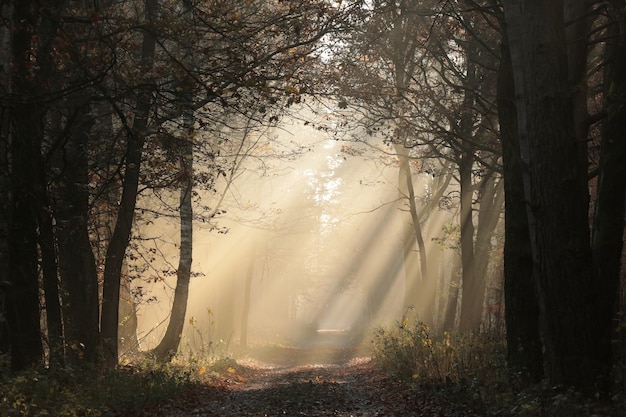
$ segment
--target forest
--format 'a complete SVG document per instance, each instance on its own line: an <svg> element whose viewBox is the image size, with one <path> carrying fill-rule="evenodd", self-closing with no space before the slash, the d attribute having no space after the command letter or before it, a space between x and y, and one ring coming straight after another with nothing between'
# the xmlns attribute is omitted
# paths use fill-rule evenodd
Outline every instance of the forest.
<svg viewBox="0 0 626 417"><path fill-rule="evenodd" d="M0 0L0 415L40 415L19 391L19 381L75 377L83 371L110 380L136 374L149 361L151 379L169 366L181 366L197 377L253 379L232 359L273 347L285 361L327 350L368 352L380 370L415 383L431 374L443 385L481 379L458 371L495 360L480 356L494 344L500 351L507 386L522 388L541 386L624 407L626 399L626 249L626 0L603 0ZM55 410L58 415L109 415L101 411ZM309 381L337 383L338 374L310 375ZM361 415L423 415L376 410ZM346 396L367 403L359 387ZM367 374L360 362L353 366L359 376ZM447 412L438 415L487 415Z"/></svg>

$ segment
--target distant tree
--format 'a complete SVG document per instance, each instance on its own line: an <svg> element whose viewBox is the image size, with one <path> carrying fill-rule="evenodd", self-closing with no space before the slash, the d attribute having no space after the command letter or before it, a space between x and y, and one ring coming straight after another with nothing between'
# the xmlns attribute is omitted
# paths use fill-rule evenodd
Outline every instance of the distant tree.
<svg viewBox="0 0 626 417"><path fill-rule="evenodd" d="M491 16L455 3L448 3L443 7L437 2L381 2L375 2L359 34L351 35L352 47L341 59L338 94L362 109L366 126L373 133L386 135L386 140L410 149L409 158L420 161L421 166L430 166L425 161L435 159L452 162L456 168L460 192L459 196L463 274L463 301L460 327L465 331L477 330L481 324L485 287L485 275L482 271L488 263L490 249L488 243L496 224L484 214L489 212L498 219L503 195L487 188L501 182L495 179L500 168L495 97L497 52L495 47L498 37L492 26L494 22ZM432 276L421 277L420 292L427 294L421 303L434 305L434 286ZM482 215L476 215L475 199L478 194L494 198L492 210L484 201ZM418 281L419 271L409 271L408 288L415 287L411 282ZM420 239L415 237L415 245L405 251L416 256ZM379 126L390 126L386 133ZM427 255L420 253L420 258L427 259ZM427 319L429 312L419 318Z"/></svg>

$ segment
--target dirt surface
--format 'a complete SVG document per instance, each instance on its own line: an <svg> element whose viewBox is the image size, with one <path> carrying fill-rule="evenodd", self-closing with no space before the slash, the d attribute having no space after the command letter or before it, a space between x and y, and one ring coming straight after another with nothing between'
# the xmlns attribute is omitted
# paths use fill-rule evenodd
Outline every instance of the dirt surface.
<svg viewBox="0 0 626 417"><path fill-rule="evenodd" d="M393 384L372 365L371 359L355 349L336 349L326 348L306 349L266 348L251 352L247 357L235 361L225 361L221 366L209 371L206 386L190 392L183 398L144 410L140 415L157 417L246 416L406 416L426 415L417 412L418 405L408 398L399 398L399 391L392 389Z"/></svg>

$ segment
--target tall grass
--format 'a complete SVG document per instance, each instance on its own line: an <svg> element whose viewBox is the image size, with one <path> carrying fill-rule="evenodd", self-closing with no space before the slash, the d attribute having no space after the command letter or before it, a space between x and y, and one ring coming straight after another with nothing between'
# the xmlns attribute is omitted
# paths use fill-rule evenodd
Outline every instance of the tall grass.
<svg viewBox="0 0 626 417"><path fill-rule="evenodd" d="M460 415L464 415L462 410L472 409L474 415L524 417L548 417L623 416L624 399L618 394L610 401L601 401L585 398L570 390L549 386L545 383L530 384L518 375L508 372L506 364L506 346L502 336L488 333L452 337L449 333L433 334L426 324L417 322L412 328L401 322L390 328L378 328L373 335L373 357L375 362L394 377L426 395L438 397L440 401L458 408Z"/></svg>

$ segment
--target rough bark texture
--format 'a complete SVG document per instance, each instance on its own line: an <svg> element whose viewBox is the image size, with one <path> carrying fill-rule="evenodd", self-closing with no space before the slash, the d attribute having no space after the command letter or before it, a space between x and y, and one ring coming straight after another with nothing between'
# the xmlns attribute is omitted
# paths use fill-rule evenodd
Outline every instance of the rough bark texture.
<svg viewBox="0 0 626 417"><path fill-rule="evenodd" d="M507 361L509 368L516 372L521 372L535 381L541 380L543 373L542 343L539 332L539 307L534 288L533 265L522 174L522 170L517 133L517 121L512 70L505 32L504 34L498 78L498 105L505 197L504 287L507 345Z"/></svg>
<svg viewBox="0 0 626 417"><path fill-rule="evenodd" d="M605 122L602 140L597 194L592 239L592 245L597 297L598 312L602 326L599 330L601 357L607 359L598 365L603 367L601 375L610 375L612 354L612 342L619 302L620 272L620 262L622 255L626 205L626 26L626 13L624 0L612 2L612 21L606 56L609 64L605 73L607 118ZM610 380L604 382L604 391L610 390Z"/></svg>
<svg viewBox="0 0 626 417"><path fill-rule="evenodd" d="M601 363L598 336L599 323L592 276L588 218L588 192L584 186L587 172L581 169L575 131L571 97L567 71L568 65L562 1L546 2L538 0L528 1L510 0L504 2L516 92L519 136L525 182L525 195L530 204L527 211L533 251L533 260L537 268L537 287L541 312L540 322L544 345L546 374L551 383L575 387L588 393L594 392L601 377L598 373Z"/></svg>

